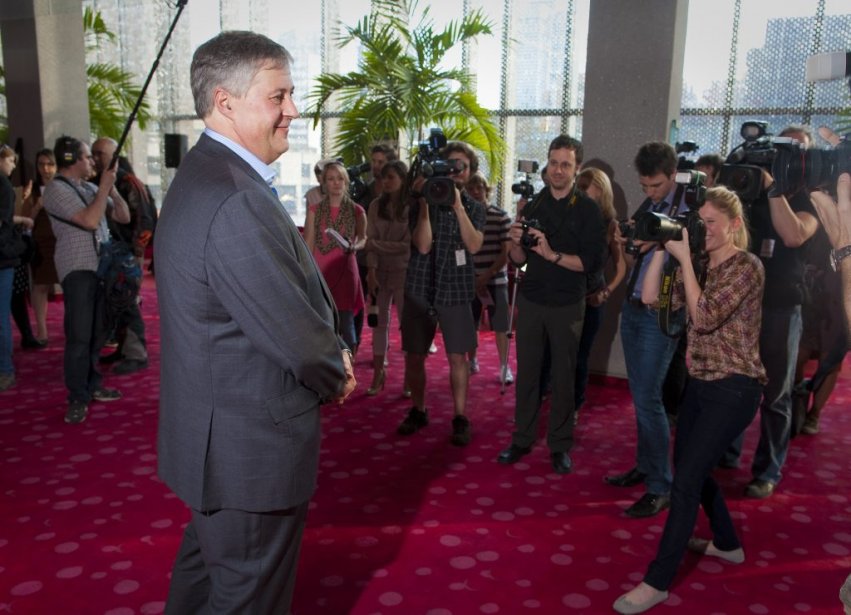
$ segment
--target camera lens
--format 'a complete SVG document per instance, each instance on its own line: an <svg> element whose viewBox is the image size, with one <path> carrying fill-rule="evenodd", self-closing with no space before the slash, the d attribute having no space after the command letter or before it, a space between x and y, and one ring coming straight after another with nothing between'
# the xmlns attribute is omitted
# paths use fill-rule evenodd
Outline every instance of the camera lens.
<svg viewBox="0 0 851 615"><path fill-rule="evenodd" d="M423 195L428 203L434 206L447 208L451 207L455 200L455 185L453 180L448 177L432 177L426 181L423 187Z"/></svg>

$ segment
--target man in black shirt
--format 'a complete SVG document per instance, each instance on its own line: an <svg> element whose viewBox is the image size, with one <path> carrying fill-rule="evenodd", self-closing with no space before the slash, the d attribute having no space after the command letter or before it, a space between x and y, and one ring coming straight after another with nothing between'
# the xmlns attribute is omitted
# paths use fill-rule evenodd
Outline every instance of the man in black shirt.
<svg viewBox="0 0 851 615"><path fill-rule="evenodd" d="M514 463L530 451L536 439L541 402L540 387L544 357L548 348L551 357L552 393L547 439L553 469L559 473L569 473L573 466L568 454L573 442L574 386L575 361L583 324L586 288L586 272L600 268L606 247L605 226L599 207L576 187L574 179L582 161L583 151L580 141L562 134L550 143L547 166L548 186L523 209L523 221L513 224L510 233L511 247L509 256L516 265L528 264L521 284L518 305L515 429L510 446L499 454L498 461L505 464Z"/></svg>
<svg viewBox="0 0 851 615"><path fill-rule="evenodd" d="M803 302L803 252L799 249L818 230L818 219L808 196L803 190L788 196L776 193L774 181L768 171L763 171L763 191L746 210L751 238L750 251L760 256L765 269L765 285L760 342L760 353L768 378L760 408L760 438L752 464L752 479L745 489L746 497L763 498L771 496L781 477L781 472L788 450L791 433L792 407L792 392L798 347L802 331L801 306ZM737 467L743 439L740 435L720 463L727 467ZM807 148L812 139L803 128L794 126L781 131L780 135L797 139Z"/></svg>

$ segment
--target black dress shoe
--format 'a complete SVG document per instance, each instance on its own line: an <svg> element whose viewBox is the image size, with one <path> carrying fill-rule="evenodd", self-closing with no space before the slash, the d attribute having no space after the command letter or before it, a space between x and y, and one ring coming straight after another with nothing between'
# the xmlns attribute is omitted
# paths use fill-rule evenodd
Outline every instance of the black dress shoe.
<svg viewBox="0 0 851 615"><path fill-rule="evenodd" d="M498 456L497 461L502 464L513 464L520 460L524 456L531 452L531 448L526 447L522 447L512 444L510 447L500 452Z"/></svg>
<svg viewBox="0 0 851 615"><path fill-rule="evenodd" d="M637 467L635 467L624 473L612 476L608 476L604 477L604 481L608 484L619 487L631 487L640 484L645 480L646 476L645 474L639 471Z"/></svg>
<svg viewBox="0 0 851 615"><path fill-rule="evenodd" d="M640 518L653 516L670 507L670 498L665 495L661 495L646 493L625 511L628 516L636 518Z"/></svg>
<svg viewBox="0 0 851 615"><path fill-rule="evenodd" d="M42 349L46 348L48 344L46 340L40 340L34 337L29 337L23 339L21 343L22 349Z"/></svg>
<svg viewBox="0 0 851 615"><path fill-rule="evenodd" d="M567 452L561 451L563 452L552 452L550 456L553 468L557 474L566 474L571 472L572 468L572 462Z"/></svg>

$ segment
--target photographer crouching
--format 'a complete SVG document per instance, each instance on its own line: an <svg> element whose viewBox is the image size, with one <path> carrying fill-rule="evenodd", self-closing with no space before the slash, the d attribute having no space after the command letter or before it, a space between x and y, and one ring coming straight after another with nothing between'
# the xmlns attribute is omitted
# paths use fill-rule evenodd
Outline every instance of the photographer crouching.
<svg viewBox="0 0 851 615"><path fill-rule="evenodd" d="M648 304L656 304L660 297L660 278L667 250L680 264L674 275L672 305L674 309L685 308L688 320L689 379L679 411L674 452L674 469L670 510L655 558L650 565L642 583L618 599L613 606L619 613L640 613L667 599L669 587L687 548L734 563L743 562L744 554L722 494L711 473L729 445L748 425L755 416L766 377L760 358L759 340L765 273L759 257L748 251L748 235L741 202L736 194L724 187L709 189L698 213L705 227L705 251L708 257L703 288L694 268L688 230L682 227L679 239L671 238L655 251L645 276L641 299ZM710 540L692 538L698 509L702 505L715 535Z"/></svg>
<svg viewBox="0 0 851 615"><path fill-rule="evenodd" d="M572 463L568 454L573 444L574 382L576 356L583 325L586 288L586 272L595 271L601 266L606 247L606 229L599 207L575 186L575 177L583 158L582 143L568 136L562 135L555 138L549 146L547 167L548 186L525 206L522 220L513 224L509 234L511 245L509 256L516 266L527 264L520 288L518 303L515 428L510 446L499 454L498 463L512 464L530 452L536 438L541 404L540 383L544 358L548 350L551 357L552 393L547 439L553 469L560 474L571 472Z"/></svg>

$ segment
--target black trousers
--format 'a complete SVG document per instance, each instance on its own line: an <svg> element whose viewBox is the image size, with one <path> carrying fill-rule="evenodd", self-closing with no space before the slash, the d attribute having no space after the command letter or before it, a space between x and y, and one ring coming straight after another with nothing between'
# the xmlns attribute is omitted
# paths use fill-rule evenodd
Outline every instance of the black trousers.
<svg viewBox="0 0 851 615"><path fill-rule="evenodd" d="M541 404L541 383L547 349L549 349L552 394L547 433L547 444L552 452L568 452L573 446L574 383L577 353L584 320L584 300L565 306L544 306L529 301L521 295L518 299L518 315L516 336L517 358L515 429L512 439L513 444L526 448L531 447L536 440Z"/></svg>

